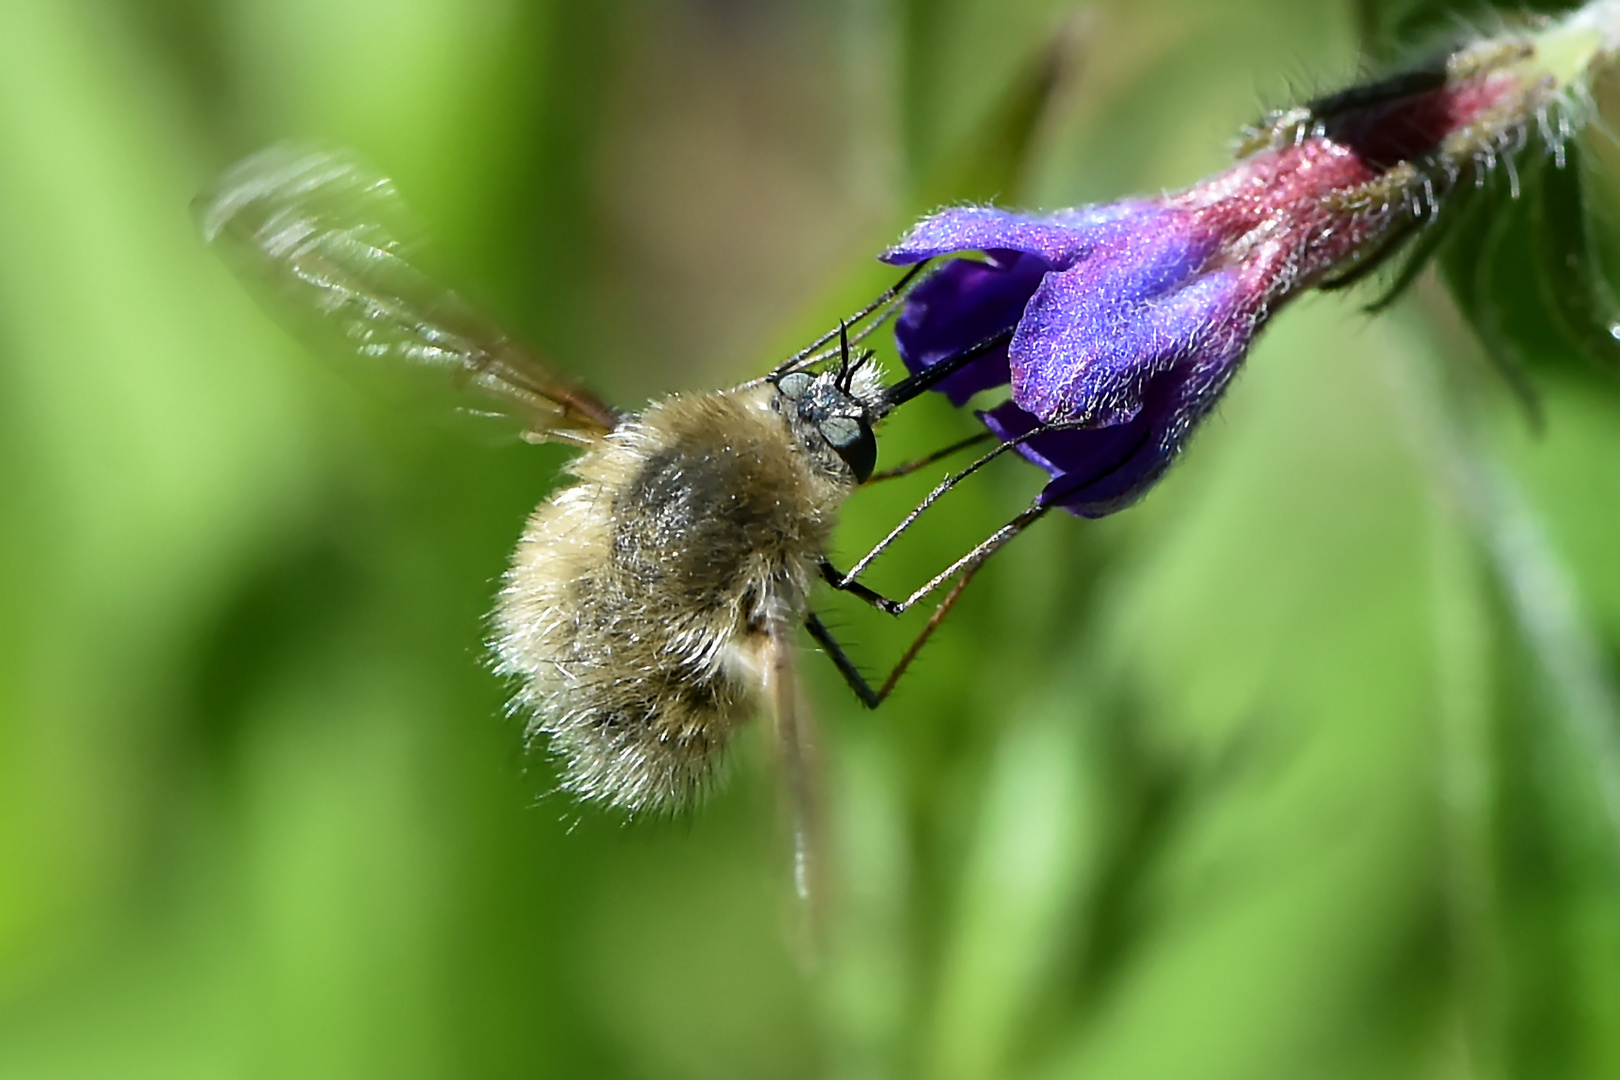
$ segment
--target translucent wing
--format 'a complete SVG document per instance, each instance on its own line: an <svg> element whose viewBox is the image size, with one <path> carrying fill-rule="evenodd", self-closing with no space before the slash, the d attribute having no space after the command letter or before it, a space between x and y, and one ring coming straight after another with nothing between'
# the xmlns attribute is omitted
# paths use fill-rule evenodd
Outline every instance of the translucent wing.
<svg viewBox="0 0 1620 1080"><path fill-rule="evenodd" d="M807 951L812 957L819 946L819 927L826 883L824 823L821 815L820 778L817 766L813 716L801 704L796 668L795 627L776 619L769 624L764 655L765 688L779 758L785 814L792 838L794 888L804 917L803 936Z"/></svg>
<svg viewBox="0 0 1620 1080"><path fill-rule="evenodd" d="M553 371L461 299L408 261L406 240L416 232L392 182L347 155L280 144L238 162L192 204L204 240L218 248L237 273L254 285L316 345L337 343L343 351L366 360L401 364L447 375L454 384L476 392L524 425L524 438L590 445L618 424L619 414L610 406Z"/></svg>

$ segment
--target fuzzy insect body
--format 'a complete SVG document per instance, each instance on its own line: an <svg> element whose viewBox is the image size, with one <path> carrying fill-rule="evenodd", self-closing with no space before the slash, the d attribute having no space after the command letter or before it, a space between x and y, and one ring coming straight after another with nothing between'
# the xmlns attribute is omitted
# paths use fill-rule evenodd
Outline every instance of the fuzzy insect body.
<svg viewBox="0 0 1620 1080"><path fill-rule="evenodd" d="M583 797L639 812L682 806L702 792L739 727L761 710L771 718L794 829L796 875L801 895L809 895L816 816L809 717L799 710L794 658L801 627L822 645L867 705L879 703L951 603L947 601L880 691L873 691L807 606L812 585L821 578L895 614L905 609L836 574L825 559L842 503L873 474L877 451L873 427L888 411L932 386L932 375L884 387L868 353L852 357L845 323L761 379L727 391L669 396L634 414L624 414L540 360L416 265L400 238L415 231L391 182L344 154L278 145L242 161L193 205L202 233L270 305L337 361L435 375L520 424L524 439L565 443L580 452L568 468L575 480L539 506L527 523L498 599L492 644L498 670L514 679L513 710L524 715L528 740L546 744L561 761L561 787ZM896 302L908 277L856 317Z"/></svg>
<svg viewBox="0 0 1620 1080"><path fill-rule="evenodd" d="M777 386L768 383L735 391L672 396L627 421L569 465L577 481L540 506L528 522L498 602L495 645L501 671L520 680L514 703L528 714L528 736L545 738L564 763L563 786L577 794L638 810L687 802L703 788L731 737L760 707L771 642L798 630L842 503L855 488L854 473L835 455L812 452L817 441Z"/></svg>

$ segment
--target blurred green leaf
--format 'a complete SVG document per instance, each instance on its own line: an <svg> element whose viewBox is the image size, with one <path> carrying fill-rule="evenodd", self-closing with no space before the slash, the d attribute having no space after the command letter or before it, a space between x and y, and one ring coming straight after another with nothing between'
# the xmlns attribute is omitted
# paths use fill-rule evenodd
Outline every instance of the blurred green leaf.
<svg viewBox="0 0 1620 1080"><path fill-rule="evenodd" d="M1022 190L1039 147L1038 138L1064 93L1072 91L1078 68L1085 63L1087 51L1095 46L1093 21L1074 13L1015 72L1013 84L1000 90L997 102L976 131L945 155L942 161L921 183L914 203L923 209L963 202L1006 202Z"/></svg>
<svg viewBox="0 0 1620 1080"><path fill-rule="evenodd" d="M788 951L761 749L746 738L728 787L691 818L627 826L550 795L550 764L523 752L481 655L489 600L526 513L558 482L555 449L474 447L375 405L285 341L196 243L184 207L218 166L281 137L350 143L396 178L443 245L448 279L593 384L635 396L758 360L773 325L792 348L893 281L872 256L936 202L988 198L1058 205L1180 186L1225 160L1225 138L1266 99L1325 91L1352 75L1360 46L1389 56L1456 28L1451 4L1361 4L1364 41L1350 6L1138 0L1095 6L1069 90L1040 59L1070 6L1057 0L512 3L357 0L19 0L0 14L0 558L0 1077L573 1076L1598 1077L1620 1073L1620 908L1600 709L1580 711L1620 658L1620 406L1579 355L1604 343L1609 301L1590 230L1612 208L1577 170L1527 170L1516 202L1499 176L1439 255L1460 309L1546 401L1540 439L1465 395L1469 342L1423 282L1374 319L1340 296L1307 297L1283 312L1181 465L1141 506L1107 521L1048 520L987 567L881 713L866 713L818 656L803 664L824 727L841 869L824 967L806 976ZM943 501L875 571L883 588L920 581L1024 505L1041 476L1010 459ZM1536 559L1516 562L1490 540L1513 532L1460 497L1439 416L1466 432L1516 497ZM970 419L937 399L912 405L883 431L885 463L931 450L972 429ZM851 500L837 554L865 549L938 478L928 472ZM818 596L818 608L870 668L886 667L917 627Z"/></svg>

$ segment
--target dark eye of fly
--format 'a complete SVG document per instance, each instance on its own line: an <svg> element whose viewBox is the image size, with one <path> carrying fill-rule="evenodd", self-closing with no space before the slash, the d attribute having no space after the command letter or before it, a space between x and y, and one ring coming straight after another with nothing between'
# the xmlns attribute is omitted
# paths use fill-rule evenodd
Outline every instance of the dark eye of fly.
<svg viewBox="0 0 1620 1080"><path fill-rule="evenodd" d="M863 483L871 476L875 466L877 454L876 440L870 426L860 419L844 416L833 416L820 422L817 429L829 445L852 470L857 483Z"/></svg>

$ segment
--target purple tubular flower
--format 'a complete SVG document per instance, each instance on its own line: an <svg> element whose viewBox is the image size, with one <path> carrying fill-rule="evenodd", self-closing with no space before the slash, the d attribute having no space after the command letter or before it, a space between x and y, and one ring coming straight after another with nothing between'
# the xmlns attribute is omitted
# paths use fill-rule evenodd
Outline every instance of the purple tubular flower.
<svg viewBox="0 0 1620 1080"><path fill-rule="evenodd" d="M992 432L1051 476L1040 501L1086 517L1104 516L1135 502L1166 471L1200 420L1212 409L1268 317L1306 288L1350 279L1396 250L1452 191L1471 186L1540 132L1569 130L1560 105L1569 89L1539 57L1565 62L1576 44L1590 54L1579 81L1620 49L1620 0L1606 0L1540 29L1467 43L1440 63L1274 114L1249 132L1235 165L1180 192L1036 216L983 207L950 208L924 220L882 258L903 265L956 254L910 292L895 328L900 356L914 374L1010 330L1009 344L976 357L936 386L959 406L981 391L1010 383L1010 400L978 415Z"/></svg>
<svg viewBox="0 0 1620 1080"><path fill-rule="evenodd" d="M988 261L953 259L914 289L895 328L901 356L913 372L998 333L1013 328L1012 342L942 381L939 388L958 406L979 391L1012 381L1013 400L979 416L1005 442L1027 435L1041 423L1082 423L1093 426L1036 436L1016 449L1053 477L1041 499L1090 518L1110 513L1135 500L1167 467L1188 431L1212 404L1252 337L1255 306L1234 269L1201 274L1218 240L1197 228L1194 215L1151 202L1126 202L1038 219L988 208L956 209L931 217L883 258L905 264L953 251L983 249Z"/></svg>

